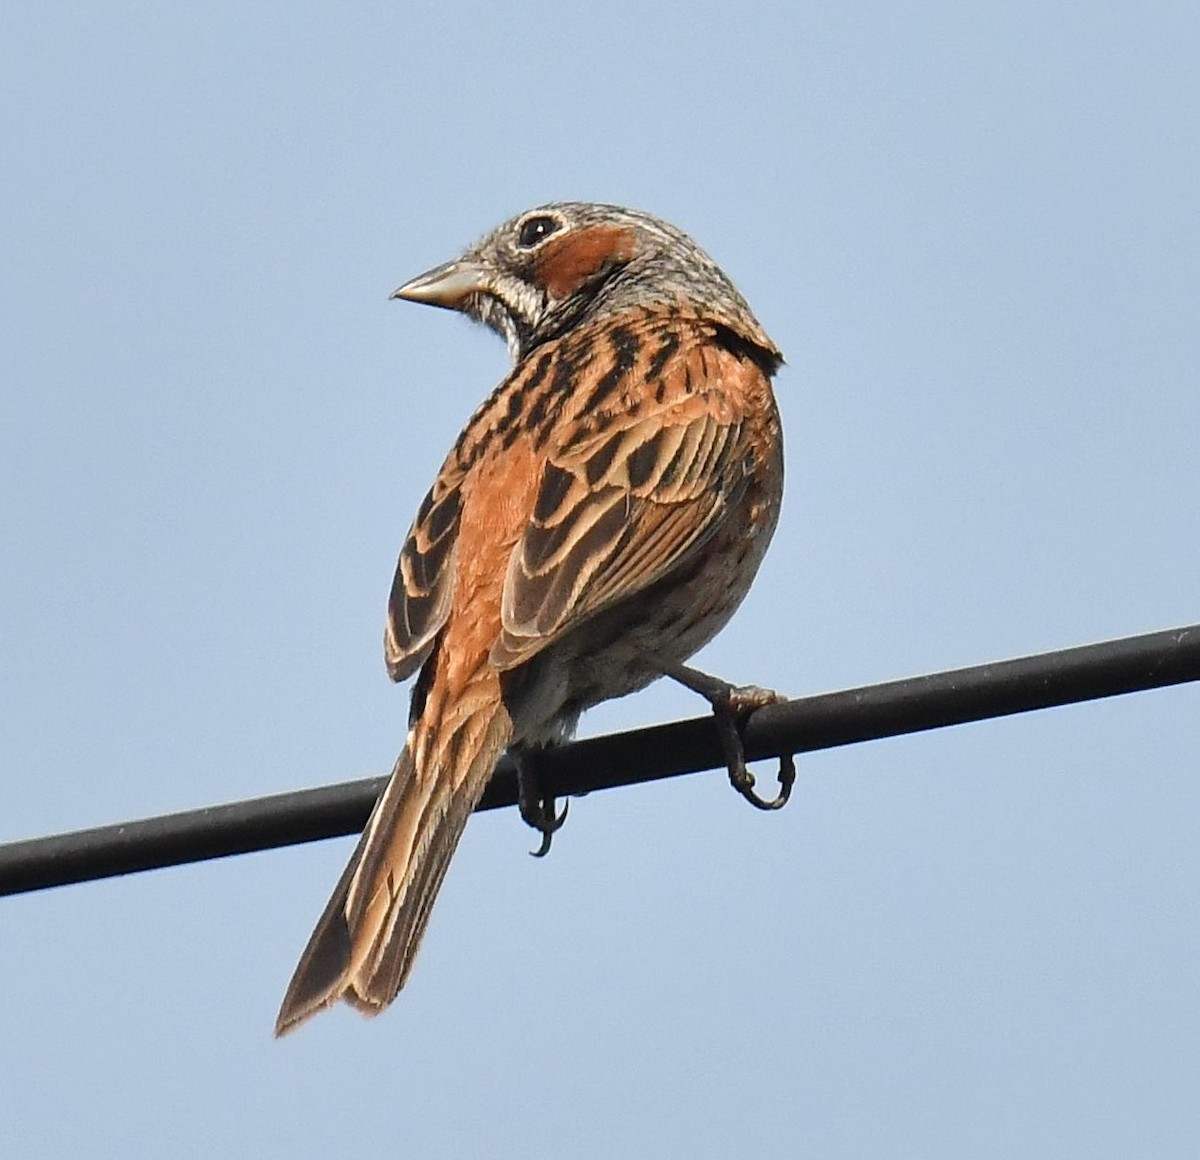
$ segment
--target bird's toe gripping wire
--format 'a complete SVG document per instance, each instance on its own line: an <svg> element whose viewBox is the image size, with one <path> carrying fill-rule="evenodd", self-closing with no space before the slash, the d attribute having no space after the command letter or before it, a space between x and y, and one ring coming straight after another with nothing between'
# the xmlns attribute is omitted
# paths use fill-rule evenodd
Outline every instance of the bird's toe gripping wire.
<svg viewBox="0 0 1200 1160"><path fill-rule="evenodd" d="M540 858L549 853L553 836L565 823L570 803L565 801L561 814L556 813L556 800L554 795L543 795L537 770L535 752L530 750L515 750L512 754L516 766L518 783L518 805L522 819L541 834L541 842L538 849L529 852L532 856Z"/></svg>
<svg viewBox="0 0 1200 1160"><path fill-rule="evenodd" d="M747 766L741 729L750 715L757 709L785 699L774 691L756 686L738 686L683 665L672 664L662 667L665 674L705 698L711 705L731 784L746 801L760 810L778 810L788 802L796 779L795 757L789 753L779 755L778 792L772 800L761 797L755 790L755 777Z"/></svg>

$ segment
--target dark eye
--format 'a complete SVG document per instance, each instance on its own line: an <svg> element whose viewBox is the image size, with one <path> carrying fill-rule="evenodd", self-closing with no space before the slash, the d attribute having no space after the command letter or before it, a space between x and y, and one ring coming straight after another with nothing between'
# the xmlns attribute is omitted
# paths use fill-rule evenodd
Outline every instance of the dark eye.
<svg viewBox="0 0 1200 1160"><path fill-rule="evenodd" d="M547 215L539 215L527 219L521 224L518 235L518 245L524 249L532 248L561 228L561 223L556 219Z"/></svg>

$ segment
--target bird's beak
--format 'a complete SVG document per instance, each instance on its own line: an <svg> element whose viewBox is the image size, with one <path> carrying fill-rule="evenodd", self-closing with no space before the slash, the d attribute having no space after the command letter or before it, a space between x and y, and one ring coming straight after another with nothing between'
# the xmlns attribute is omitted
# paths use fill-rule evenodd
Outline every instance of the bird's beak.
<svg viewBox="0 0 1200 1160"><path fill-rule="evenodd" d="M438 266L416 277L397 288L390 297L452 309L461 309L467 297L486 290L487 272L480 266L467 260L459 259Z"/></svg>

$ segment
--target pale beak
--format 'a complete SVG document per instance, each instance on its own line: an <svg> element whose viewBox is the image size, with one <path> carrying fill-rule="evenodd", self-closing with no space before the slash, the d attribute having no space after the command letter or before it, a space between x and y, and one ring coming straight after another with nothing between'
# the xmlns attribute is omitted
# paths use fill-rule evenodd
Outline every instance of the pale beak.
<svg viewBox="0 0 1200 1160"><path fill-rule="evenodd" d="M486 289L487 273L485 269L471 262L459 259L436 267L403 284L389 296L393 299L402 299L452 309L460 309L467 298Z"/></svg>

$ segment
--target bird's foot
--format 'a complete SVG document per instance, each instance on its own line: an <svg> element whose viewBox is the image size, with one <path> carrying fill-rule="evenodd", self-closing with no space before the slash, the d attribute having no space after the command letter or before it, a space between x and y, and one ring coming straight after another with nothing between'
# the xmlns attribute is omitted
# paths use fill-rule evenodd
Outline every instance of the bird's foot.
<svg viewBox="0 0 1200 1160"><path fill-rule="evenodd" d="M684 665L670 664L662 667L665 674L705 698L711 705L731 784L751 805L763 810L778 810L788 802L796 777L796 768L793 754L781 754L778 776L779 792L773 799L765 799L755 792L755 777L747 766L741 731L746 721L755 710L786 699L774 691L756 686L735 686L723 680Z"/></svg>
<svg viewBox="0 0 1200 1160"><path fill-rule="evenodd" d="M569 805L565 800L561 815L556 812L556 798L542 794L536 766L535 750L518 750L512 752L517 771L518 785L518 805L522 819L541 834L541 842L538 849L530 852L532 856L540 858L549 853L553 836L566 822Z"/></svg>

